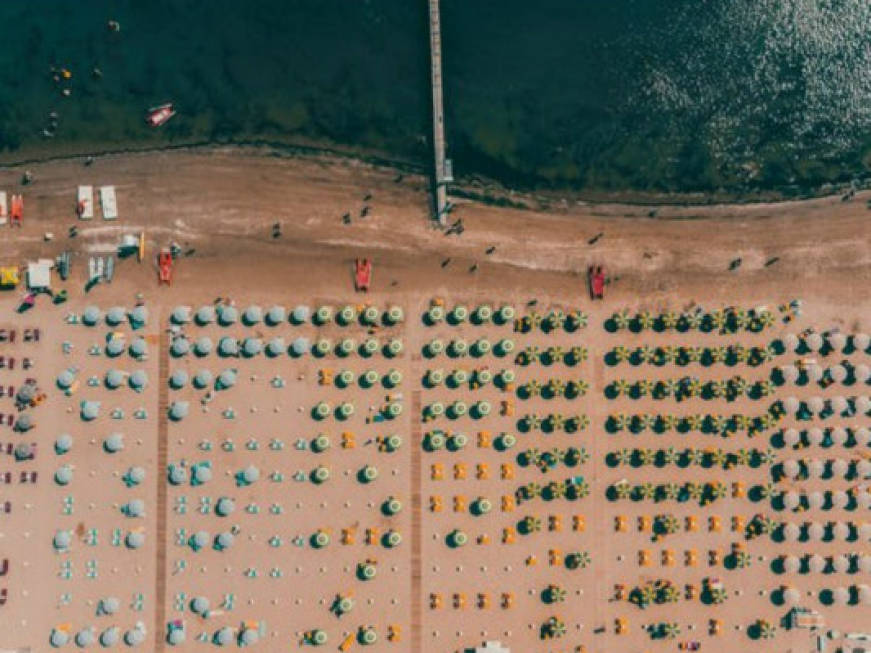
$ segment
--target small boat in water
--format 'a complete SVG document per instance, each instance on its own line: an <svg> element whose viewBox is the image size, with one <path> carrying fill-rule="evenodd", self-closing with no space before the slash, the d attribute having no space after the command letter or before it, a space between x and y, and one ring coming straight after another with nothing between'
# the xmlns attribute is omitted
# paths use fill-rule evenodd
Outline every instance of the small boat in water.
<svg viewBox="0 0 871 653"><path fill-rule="evenodd" d="M173 103L167 103L159 106L150 108L146 116L146 123L152 127L158 127L164 124L176 114Z"/></svg>

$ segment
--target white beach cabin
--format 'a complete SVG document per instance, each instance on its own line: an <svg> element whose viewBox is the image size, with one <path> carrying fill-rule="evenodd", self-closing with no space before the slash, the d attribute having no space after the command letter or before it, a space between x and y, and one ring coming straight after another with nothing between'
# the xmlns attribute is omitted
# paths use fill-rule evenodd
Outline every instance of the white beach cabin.
<svg viewBox="0 0 871 653"><path fill-rule="evenodd" d="M80 219L85 220L93 219L94 215L93 194L93 187L89 185L79 185L77 192L77 212Z"/></svg>
<svg viewBox="0 0 871 653"><path fill-rule="evenodd" d="M0 225L5 225L8 219L7 206L7 195L5 191L0 191Z"/></svg>
<svg viewBox="0 0 871 653"><path fill-rule="evenodd" d="M50 288L51 284L51 270L54 262L50 259L40 259L36 262L28 263L27 272L27 285L30 290L42 290Z"/></svg>
<svg viewBox="0 0 871 653"><path fill-rule="evenodd" d="M104 220L115 220L118 218L118 214L115 187L113 186L103 186L99 188L101 206Z"/></svg>

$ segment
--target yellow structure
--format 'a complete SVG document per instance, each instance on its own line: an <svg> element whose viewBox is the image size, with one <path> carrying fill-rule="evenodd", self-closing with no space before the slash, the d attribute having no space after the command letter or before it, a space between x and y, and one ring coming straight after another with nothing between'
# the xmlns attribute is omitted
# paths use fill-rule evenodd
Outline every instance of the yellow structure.
<svg viewBox="0 0 871 653"><path fill-rule="evenodd" d="M14 266L2 266L0 269L0 288L8 289L9 288L15 288L20 281L18 268Z"/></svg>

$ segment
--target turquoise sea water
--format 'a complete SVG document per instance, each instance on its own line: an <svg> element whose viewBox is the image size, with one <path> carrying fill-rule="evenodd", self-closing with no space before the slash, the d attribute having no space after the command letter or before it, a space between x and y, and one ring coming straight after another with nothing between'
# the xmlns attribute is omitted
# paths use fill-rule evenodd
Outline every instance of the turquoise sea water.
<svg viewBox="0 0 871 653"><path fill-rule="evenodd" d="M805 192L828 182L867 176L871 154L871 2L854 0L442 0L446 117L450 152L458 174L485 174L518 186L568 186L581 189L704 190ZM419 0L6 0L0 3L0 23L13 38L0 51L0 160L19 160L35 154L212 141L320 142L363 147L427 165L430 109L426 2ZM144 108L169 100L175 101L180 114L159 131L143 126ZM69 82L53 82L52 66L72 71ZM120 21L120 33L107 30L109 19Z"/></svg>

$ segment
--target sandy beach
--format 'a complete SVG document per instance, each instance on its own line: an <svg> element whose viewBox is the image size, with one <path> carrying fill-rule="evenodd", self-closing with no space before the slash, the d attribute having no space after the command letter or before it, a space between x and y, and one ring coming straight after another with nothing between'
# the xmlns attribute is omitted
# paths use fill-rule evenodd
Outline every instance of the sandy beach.
<svg viewBox="0 0 871 653"><path fill-rule="evenodd" d="M17 330L17 342L0 342L0 355L19 359L16 369L0 368L0 384L21 387L31 376L48 399L30 410L36 425L22 434L3 426L1 442L37 442L34 460L1 462L16 481L0 493L14 508L0 523L0 557L9 559L0 647L47 652L53 631L78 632L142 631L142 650L203 650L223 638L262 650L304 650L326 635L325 651L347 646L375 651L463 651L494 639L514 651L658 651L700 641L702 651L812 651L816 632L785 627L785 588L799 590L797 605L817 611L839 633L861 630L870 612L860 601L861 557L869 555L868 508L858 505L868 481L858 464L870 454L859 433L870 421L855 400L871 393L856 371L871 362L857 335L870 332L868 194L783 203L660 208L553 201L547 211L508 209L458 199L451 219L463 219L463 234L447 235L430 224L427 179L348 159L284 158L262 150L213 149L58 161L30 166L36 180L21 189L21 169L0 170L0 189L25 193L24 227L0 229L0 266L71 252L72 271L63 305L39 295L34 308L18 314L21 289L0 294L0 328ZM114 280L84 292L89 256L113 254L122 235L145 232L146 258L118 260ZM78 221L75 214L76 185L109 183L118 189L119 221ZM171 286L157 286L156 252L174 241L181 249ZM676 588L679 598L636 605L634 589L659 582ZM364 256L375 261L371 292L353 292L353 261ZM609 278L603 302L588 299L587 266L604 264ZM827 535L784 542L785 523L820 524ZM729 427L677 427L695 415L723 416ZM847 505L829 495L818 505L805 505L813 492L850 492ZM620 483L655 486L623 500L614 496ZM735 427L739 415L772 417L763 425ZM82 421L83 401L100 402L99 417ZM149 312L145 324L132 324L129 314L140 302ZM825 574L806 569L813 553L826 558ZM667 516L679 525L678 532L654 537ZM773 640L759 640L760 618L776 628ZM57 438L67 432L74 441L69 452L57 453ZM100 310L94 327L69 322L84 319L90 307ZM797 364L799 384L781 379L782 369ZM783 572L787 554L801 559L801 571ZM837 523L852 524L847 539L829 535ZM107 597L120 601L113 614L97 614ZM63 486L53 477L66 464L74 476ZM75 376L75 390L58 386L65 369ZM37 484L16 482L24 470L38 472ZM802 495L797 509L783 506L790 490ZM145 502L142 516L124 514L137 498ZM145 472L140 483L124 482L132 466ZM123 308L119 325L105 322L111 308ZM849 592L843 606L828 591L840 586ZM108 454L112 434L122 434L123 448ZM787 459L801 460L793 479L785 474ZM789 428L801 432L799 444L784 444ZM213 307L214 319L196 320L200 307ZM692 484L705 488L706 499L688 497ZM39 327L39 342L24 342L23 333ZM141 337L148 351L143 357L129 348ZM628 325L614 327L615 314L626 309ZM768 517L773 529L764 535L753 530ZM310 312L295 324L292 309L302 306ZM136 371L144 372L147 385L132 387ZM703 462L680 464L698 448ZM822 474L812 472L811 458L825 461ZM70 533L68 546L55 546L60 531ZM403 309L400 321L385 317L393 306ZM112 340L123 342L123 353L109 355ZM121 372L122 386L112 389L111 371ZM5 396L2 413L20 414ZM848 472L834 473L837 458L845 459ZM697 309L703 326L686 326ZM210 470L192 483L198 465ZM317 308L332 309L318 324ZM749 325L734 327L739 311ZM806 379L815 365L821 381ZM656 431L665 415L673 426ZM292 353L300 338L306 353Z"/></svg>

